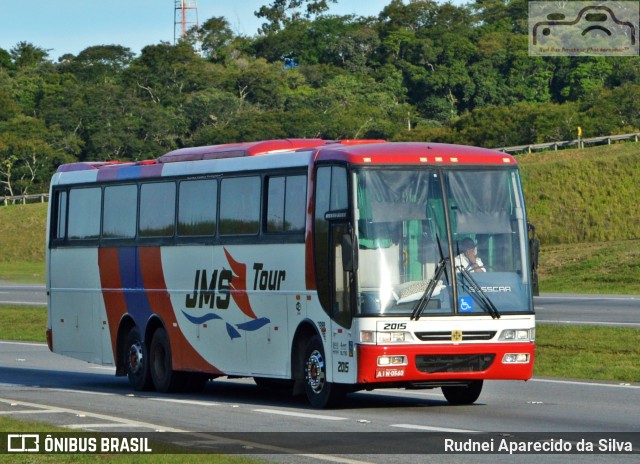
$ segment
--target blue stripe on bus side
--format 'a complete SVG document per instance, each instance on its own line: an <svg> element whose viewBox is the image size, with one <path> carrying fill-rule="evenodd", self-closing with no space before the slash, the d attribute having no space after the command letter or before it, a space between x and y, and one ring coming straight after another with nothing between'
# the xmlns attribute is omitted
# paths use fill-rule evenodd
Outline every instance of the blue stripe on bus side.
<svg viewBox="0 0 640 464"><path fill-rule="evenodd" d="M123 290L128 312L133 318L143 332L146 328L146 324L151 314L151 306L147 297L142 278L138 251L136 247L123 247L119 249L119 266Z"/></svg>

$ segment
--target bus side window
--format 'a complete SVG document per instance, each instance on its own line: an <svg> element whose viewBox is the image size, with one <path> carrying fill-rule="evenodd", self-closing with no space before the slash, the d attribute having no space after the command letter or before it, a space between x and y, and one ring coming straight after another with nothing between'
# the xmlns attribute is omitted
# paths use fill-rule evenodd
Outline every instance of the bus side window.
<svg viewBox="0 0 640 464"><path fill-rule="evenodd" d="M105 188L104 193L103 228L103 238L135 238L136 230L137 208L137 185L119 185Z"/></svg>
<svg viewBox="0 0 640 464"><path fill-rule="evenodd" d="M267 187L267 212L266 231L270 233L276 233L280 232L291 233L297 233L304 232L305 226L306 182L306 176L302 175L294 176L281 176L268 178Z"/></svg>
<svg viewBox="0 0 640 464"><path fill-rule="evenodd" d="M140 208L139 233L141 237L169 237L174 235L175 223L175 206L176 188L174 182L160 182L158 183L152 183L142 184L140 194Z"/></svg>
<svg viewBox="0 0 640 464"><path fill-rule="evenodd" d="M92 239L98 239L100 234L101 198L101 188L95 187L93 188L81 188L71 189L69 195L68 238L73 240Z"/></svg>
<svg viewBox="0 0 640 464"><path fill-rule="evenodd" d="M319 299L323 308L328 314L333 315L334 311L332 303L333 295L331 289L331 277L336 265L332 258L334 250L330 250L329 224L325 218L325 214L329 211L340 210L346 210L348 207L347 170L342 166L322 167L317 168L315 194L314 249L316 282ZM334 271L341 273L341 269Z"/></svg>
<svg viewBox="0 0 640 464"><path fill-rule="evenodd" d="M203 179L205 180L182 181L179 188L178 236L215 236L217 226L216 221L218 188L216 179Z"/></svg>
<svg viewBox="0 0 640 464"><path fill-rule="evenodd" d="M248 177L226 178L221 181L220 206L220 235L257 235L259 231L260 216L261 178L257 176Z"/></svg>
<svg viewBox="0 0 640 464"><path fill-rule="evenodd" d="M66 238L66 230L67 208L67 191L57 191L56 214L56 226L54 238L62 240Z"/></svg>

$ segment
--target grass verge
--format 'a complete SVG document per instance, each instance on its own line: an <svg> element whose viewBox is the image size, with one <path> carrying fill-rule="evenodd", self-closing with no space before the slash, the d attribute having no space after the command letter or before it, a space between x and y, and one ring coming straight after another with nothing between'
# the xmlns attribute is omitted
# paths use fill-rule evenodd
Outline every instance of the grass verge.
<svg viewBox="0 0 640 464"><path fill-rule="evenodd" d="M0 305L0 336L0 340L28 341L33 342L46 342L47 308L42 306L8 306Z"/></svg>
<svg viewBox="0 0 640 464"><path fill-rule="evenodd" d="M543 247L540 254L540 260L539 271L541 292L563 292L601 294L621 294L636 295L640 294L640 240L626 240L624 241L556 245Z"/></svg>
<svg viewBox="0 0 640 464"><path fill-rule="evenodd" d="M536 355L534 375L541 376L626 382L640 382L640 329L592 326L567 326L542 324L536 327Z"/></svg>
<svg viewBox="0 0 640 464"><path fill-rule="evenodd" d="M45 283L45 266L44 262L26 262L18 261L16 262L0 262L0 281L6 281L14 283Z"/></svg>

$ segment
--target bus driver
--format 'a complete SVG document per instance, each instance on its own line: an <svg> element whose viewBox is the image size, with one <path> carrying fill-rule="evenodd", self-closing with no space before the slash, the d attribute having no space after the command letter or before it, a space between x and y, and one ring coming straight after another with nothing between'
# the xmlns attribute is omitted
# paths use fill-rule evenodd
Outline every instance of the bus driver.
<svg viewBox="0 0 640 464"><path fill-rule="evenodd" d="M481 259L477 255L477 244L470 238L465 238L460 243L459 248L460 254L455 259L455 266L457 270L460 266L468 272L486 272L486 269L483 264Z"/></svg>

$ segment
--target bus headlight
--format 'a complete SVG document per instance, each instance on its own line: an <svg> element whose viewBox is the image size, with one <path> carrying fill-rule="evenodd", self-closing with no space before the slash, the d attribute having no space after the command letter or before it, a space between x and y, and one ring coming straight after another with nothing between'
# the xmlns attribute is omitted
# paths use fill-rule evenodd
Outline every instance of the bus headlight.
<svg viewBox="0 0 640 464"><path fill-rule="evenodd" d="M396 343L404 343L413 339L410 333L406 332L377 332L377 344Z"/></svg>
<svg viewBox="0 0 640 464"><path fill-rule="evenodd" d="M500 341L514 341L518 342L531 341L535 341L535 328L531 329L507 329L502 331L499 338Z"/></svg>
<svg viewBox="0 0 640 464"><path fill-rule="evenodd" d="M379 344L398 344L410 342L414 340L410 332L388 332L366 331L360 331L360 343Z"/></svg>

